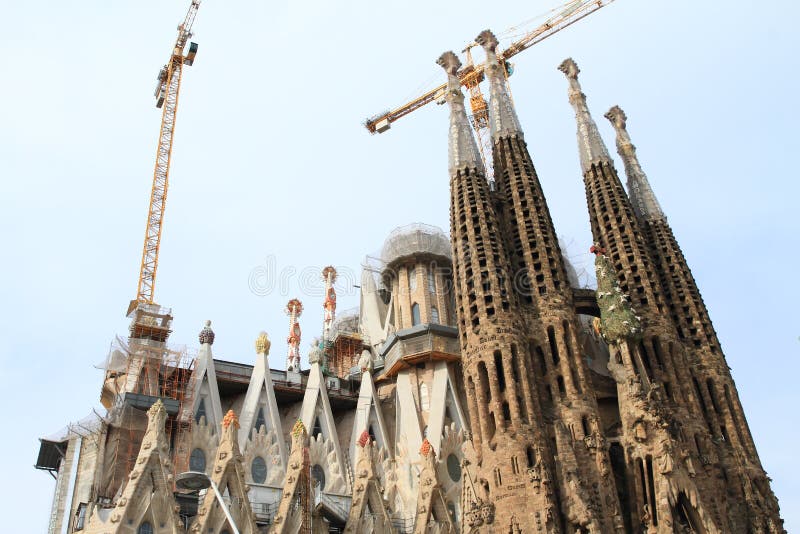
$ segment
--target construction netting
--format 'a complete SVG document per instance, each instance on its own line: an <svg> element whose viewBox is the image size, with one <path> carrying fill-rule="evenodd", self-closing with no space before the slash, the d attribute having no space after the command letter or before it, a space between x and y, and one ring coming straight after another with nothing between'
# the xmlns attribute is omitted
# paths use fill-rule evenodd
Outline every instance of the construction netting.
<svg viewBox="0 0 800 534"><path fill-rule="evenodd" d="M168 414L165 429L172 453L173 466L176 472L188 469L188 447L193 419L192 415L194 383L194 369L195 357L183 346L168 346L162 342L149 339L124 339L117 336L112 343L104 362L97 367L104 369L106 374L100 400L109 412L105 419L107 424L106 443L103 458L102 480L98 489L98 495L113 503L122 490L135 461L147 426L147 410L158 398L164 402Z"/></svg>
<svg viewBox="0 0 800 534"><path fill-rule="evenodd" d="M423 254L451 258L451 246L447 234L441 229L437 227L420 223L415 223L400 227L392 231L385 241L379 258L388 266L396 261L414 255Z"/></svg>
<svg viewBox="0 0 800 534"><path fill-rule="evenodd" d="M330 335L330 339L335 340L339 334L359 334L359 307L354 307L345 310L337 311L335 319L331 327Z"/></svg>

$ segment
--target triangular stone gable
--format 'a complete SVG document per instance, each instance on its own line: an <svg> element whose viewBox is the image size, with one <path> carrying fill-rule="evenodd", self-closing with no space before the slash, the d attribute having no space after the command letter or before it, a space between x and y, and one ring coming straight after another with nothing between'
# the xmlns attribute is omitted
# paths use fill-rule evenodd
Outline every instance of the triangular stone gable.
<svg viewBox="0 0 800 534"><path fill-rule="evenodd" d="M249 489L246 484L242 458L238 444L238 433L239 423L235 413L231 410L223 417L221 436L210 478L222 494L229 498L229 509L234 522L241 534L255 534L257 530L248 496ZM195 533L220 532L227 526L228 520L220 506L213 488L208 489L198 511L198 515L189 532Z"/></svg>
<svg viewBox="0 0 800 534"><path fill-rule="evenodd" d="M353 425L353 429L351 437L350 456L351 465L355 465L360 448L356 446L360 431L368 431L371 427L378 446L391 454L390 440L387 426L383 416L372 376L371 364L368 351L364 351L365 353L359 363L362 371L361 385Z"/></svg>
<svg viewBox="0 0 800 534"><path fill-rule="evenodd" d="M402 370L397 374L396 385L396 397L397 425L396 434L400 443L403 439L407 455L407 463L414 464L419 458L418 452L422 444L423 437L421 424L418 415L419 407L413 391L414 389L408 371Z"/></svg>
<svg viewBox="0 0 800 534"><path fill-rule="evenodd" d="M384 534L394 533L389 510L383 497L383 489L376 473L375 463L377 458L377 444L371 440L366 429L361 435L356 444L359 449L359 454L355 469L355 480L349 516L344 530L345 534L365 534L369 533Z"/></svg>
<svg viewBox="0 0 800 534"><path fill-rule="evenodd" d="M294 534L300 531L306 532L310 531L311 525L310 511L311 505L311 494L310 465L308 451L308 437L303 422L298 419L292 430L292 445L287 467L287 471L280 502L270 530L270 534Z"/></svg>
<svg viewBox="0 0 800 534"><path fill-rule="evenodd" d="M457 430L468 430L467 418L455 390L455 381L451 366L441 360L435 364L430 403L427 438L435 450L441 450L441 442L445 429L445 417L448 411Z"/></svg>
<svg viewBox="0 0 800 534"><path fill-rule="evenodd" d="M129 475L129 479L114 509L106 510L96 507L84 532L88 534L114 534L119 533L134 534L141 525L146 522L153 526L154 531L175 534L184 533L182 522L178 514L178 506L173 495L173 478L169 442L165 433L166 409L159 398L148 411L148 425L134 466Z"/></svg>
<svg viewBox="0 0 800 534"><path fill-rule="evenodd" d="M280 456L280 464L284 469L288 458L288 454L284 440L282 426L272 382L268 358L270 346L270 342L266 333L262 332L256 342L257 357L243 405L240 419L241 429L239 436L239 444L241 451L249 448L248 443L257 439L262 430L260 426L264 426L263 433L266 440L270 446L276 446Z"/></svg>
<svg viewBox="0 0 800 534"><path fill-rule="evenodd" d="M429 532L429 524L432 520L435 523L433 527L436 532L455 534L456 530L453 517L451 519L446 503L446 499L438 479L436 454L430 442L425 438L419 451L422 467L419 478L416 514L413 533L418 534L424 534Z"/></svg>
<svg viewBox="0 0 800 534"><path fill-rule="evenodd" d="M364 268L361 275L361 284L359 313L359 326L365 337L373 347L383 343L388 336L385 325L387 316L387 311L391 309L387 304L383 302L374 279L373 273Z"/></svg>
<svg viewBox="0 0 800 534"><path fill-rule="evenodd" d="M302 406L300 418L305 428L314 428L318 424L321 435L310 436L309 451L311 462L324 470L326 483L323 492L350 495L350 489L349 478L346 473L345 458L337 435L336 426L327 392L327 385L322 372L320 349L315 346L310 355L311 365Z"/></svg>
<svg viewBox="0 0 800 534"><path fill-rule="evenodd" d="M214 334L210 327L210 321L206 321L206 325L200 334L200 348L196 359L194 375L194 383L192 415L199 424L198 410L202 408L205 418L205 423L213 430L218 429L222 419L222 409L211 345L212 346L214 339Z"/></svg>

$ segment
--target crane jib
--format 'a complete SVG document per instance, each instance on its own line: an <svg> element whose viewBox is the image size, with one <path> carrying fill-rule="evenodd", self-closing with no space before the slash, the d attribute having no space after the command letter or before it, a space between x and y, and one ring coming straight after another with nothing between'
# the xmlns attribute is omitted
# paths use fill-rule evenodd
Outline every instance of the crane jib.
<svg viewBox="0 0 800 534"><path fill-rule="evenodd" d="M546 22L512 43L503 51L497 54L500 61L506 61L510 58L589 15L613 2L615 0L569 0L552 16ZM366 120L364 125L371 134L384 132L390 129L391 123L432 102L437 101L447 85L442 85L390 111L376 115ZM465 67L459 74L462 84L469 87L469 73ZM483 73L484 65L475 65L473 73Z"/></svg>
<svg viewBox="0 0 800 534"><path fill-rule="evenodd" d="M160 246L169 181L169 172L183 65L192 66L198 49L197 43L191 42L187 54L182 54L188 40L192 35L191 29L201 0L193 0L182 24L178 28L178 36L169 61L159 72L155 91L156 107L162 109L162 113L148 213L136 299L131 304L137 303L146 305L154 303L154 294ZM129 307L128 314L132 311Z"/></svg>

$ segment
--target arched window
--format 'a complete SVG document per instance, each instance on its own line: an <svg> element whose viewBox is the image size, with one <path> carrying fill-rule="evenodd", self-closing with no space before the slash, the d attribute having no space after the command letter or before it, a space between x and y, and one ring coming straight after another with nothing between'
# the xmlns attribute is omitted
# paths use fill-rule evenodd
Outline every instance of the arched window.
<svg viewBox="0 0 800 534"><path fill-rule="evenodd" d="M461 478L462 471L459 459L456 455L451 453L447 456L446 463L447 471L449 476L453 482L459 482Z"/></svg>
<svg viewBox="0 0 800 534"><path fill-rule="evenodd" d="M566 391L564 379L560 374L558 377L557 375L557 383L560 395L563 399L564 395L565 397Z"/></svg>
<svg viewBox="0 0 800 534"><path fill-rule="evenodd" d="M206 468L206 458L205 454L203 450L199 448L196 448L191 451L189 462L189 466L191 471L200 472L205 472Z"/></svg>
<svg viewBox="0 0 800 534"><path fill-rule="evenodd" d="M581 421L582 429L584 437L590 435L590 433L589 424L588 419L585 415L581 417Z"/></svg>
<svg viewBox="0 0 800 534"><path fill-rule="evenodd" d="M495 370L499 389L501 392L505 390L506 384L502 355L500 351L496 350L493 354L494 358Z"/></svg>
<svg viewBox="0 0 800 534"><path fill-rule="evenodd" d="M431 265L428 271L428 289L431 293L435 294L436 290L435 277L434 268L435 270L435 265Z"/></svg>
<svg viewBox="0 0 800 534"><path fill-rule="evenodd" d="M206 417L206 421L207 421L205 404L204 399L205 398L201 398L198 405L197 410L195 414L195 420L199 425L201 417Z"/></svg>
<svg viewBox="0 0 800 534"><path fill-rule="evenodd" d="M707 387L710 399L713 407L716 412L720 414L719 404L717 398L713 380L710 377L706 382Z"/></svg>
<svg viewBox="0 0 800 534"><path fill-rule="evenodd" d="M489 384L488 373L487 368L485 363L481 361L478 364L478 384L480 392L485 395L487 401L491 401L492 398L491 391Z"/></svg>
<svg viewBox="0 0 800 534"><path fill-rule="evenodd" d="M495 486L499 487L502 486L502 476L500 471L499 468L495 468L494 472L495 482Z"/></svg>
<svg viewBox="0 0 800 534"><path fill-rule="evenodd" d="M417 287L416 270L417 269L413 267L411 268L410 268L408 272L409 284L409 288L411 292L415 291Z"/></svg>
<svg viewBox="0 0 800 534"><path fill-rule="evenodd" d="M412 326L416 326L416 325L420 324L420 309L418 304L417 303L413 303L411 311L412 311Z"/></svg>
<svg viewBox="0 0 800 534"><path fill-rule="evenodd" d="M154 534L154 530L152 524L147 521L143 521L145 522L141 523L137 530L137 534Z"/></svg>
<svg viewBox="0 0 800 534"><path fill-rule="evenodd" d="M256 419L254 428L255 432L259 432L261 427L264 426L266 431L266 423L264 415L263 407L259 407Z"/></svg>
<svg viewBox="0 0 800 534"><path fill-rule="evenodd" d="M312 433L311 437L315 437L316 439L316 436L322 434L322 431L319 419L315 419L314 424L312 428Z"/></svg>
<svg viewBox="0 0 800 534"><path fill-rule="evenodd" d="M311 474L314 481L319 484L320 490L323 491L325 487L325 473L323 468L318 464L314 464L311 469Z"/></svg>
<svg viewBox="0 0 800 534"><path fill-rule="evenodd" d="M431 312L431 318L430 322L432 323L439 324L439 322L440 324L439 313L436 307L432 307Z"/></svg>
<svg viewBox="0 0 800 534"><path fill-rule="evenodd" d="M265 460L260 456L256 456L253 460L251 466L251 475L254 482L258 484L262 484L266 481L267 471L267 466Z"/></svg>
<svg viewBox="0 0 800 534"><path fill-rule="evenodd" d="M550 347L552 360L554 365L558 366L560 359L559 355L556 341L555 336L555 331L553 326L548 326L547 331L548 339Z"/></svg>
<svg viewBox="0 0 800 534"><path fill-rule="evenodd" d="M526 450L527 465L529 468L534 466L536 462L536 456L533 448L529 446Z"/></svg>

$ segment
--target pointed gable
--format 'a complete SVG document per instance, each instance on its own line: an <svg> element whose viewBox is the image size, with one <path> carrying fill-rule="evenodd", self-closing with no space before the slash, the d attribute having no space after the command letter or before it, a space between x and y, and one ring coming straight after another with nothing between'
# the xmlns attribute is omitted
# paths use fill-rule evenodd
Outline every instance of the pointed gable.
<svg viewBox="0 0 800 534"><path fill-rule="evenodd" d="M359 363L362 373L360 390L353 425L350 450L351 465L355 464L360 451L356 442L359 431L368 431L372 429L373 439L377 440L377 445L391 454L390 447L391 442L386 424L382 412L372 376L372 366L370 352L364 349Z"/></svg>
<svg viewBox="0 0 800 534"><path fill-rule="evenodd" d="M377 445L371 440L368 431L364 430L356 444L359 449L358 460L356 464L354 487L349 516L344 530L345 534L357 534L369 532L386 533L394 533L389 509L383 497L383 489L376 471Z"/></svg>
<svg viewBox="0 0 800 534"><path fill-rule="evenodd" d="M277 471L273 470L272 476L268 476L268 480L279 484L282 479L288 455L284 441L280 416L271 377L268 357L271 344L266 332L261 332L256 342L257 357L243 405L239 438L239 445L249 459L262 455L269 456L267 464L278 467Z"/></svg>
<svg viewBox="0 0 800 534"><path fill-rule="evenodd" d="M308 438L303 421L298 419L292 430L292 444L281 499L270 530L270 534L293 534L299 531L305 532L310 531L310 509L311 505L310 498L311 487L310 478L310 465L308 451Z"/></svg>
<svg viewBox="0 0 800 534"><path fill-rule="evenodd" d="M441 451L441 441L444 436L446 418L450 417L457 430L468 430L467 419L455 389L455 379L451 367L445 362L437 362L435 366L428 420L428 438L434 448Z"/></svg>
<svg viewBox="0 0 800 534"><path fill-rule="evenodd" d="M309 356L311 365L302 406L300 418L305 428L317 429L309 440L309 452L312 469L324 476L324 484L320 491L342 495L348 495L350 491L350 486L345 467L346 460L339 442L336 428L327 391L327 385L322 372L321 366L322 356L320 347L314 347Z"/></svg>
<svg viewBox="0 0 800 534"><path fill-rule="evenodd" d="M172 493L173 477L169 443L165 433L166 409L159 398L148 411L148 424L136 462L129 476L128 482L114 509L106 510L96 507L85 530L86 534L112 534L135 531L146 522L155 527L154 531L176 534L183 533L182 522L177 512L178 506Z"/></svg>
<svg viewBox="0 0 800 534"><path fill-rule="evenodd" d="M242 458L238 444L239 420L231 409L223 419L219 446L216 453L210 479L219 491L228 499L230 513L240 533L245 534L253 534L257 532L248 495L249 489L246 484ZM229 522L218 502L215 491L212 487L206 494L198 510L198 515L189 532L195 533L220 532Z"/></svg>
<svg viewBox="0 0 800 534"><path fill-rule="evenodd" d="M445 533L456 533L454 521L447 508L446 498L438 479L436 454L428 439L424 439L419 452L422 463L422 467L419 478L417 505L414 529L414 534L423 534L429 531L429 523L434 522L438 527L438 532Z"/></svg>
<svg viewBox="0 0 800 534"><path fill-rule="evenodd" d="M222 410L211 345L212 347L215 337L214 333L210 327L211 321L207 321L199 335L200 347L196 361L193 397L193 415L197 424L202 425L203 417L207 426L213 430L217 429L222 419Z"/></svg>

